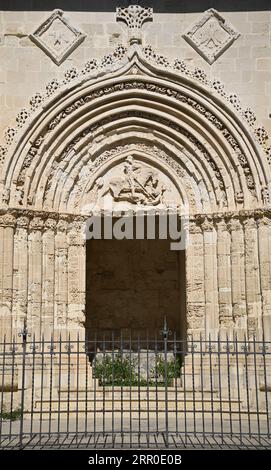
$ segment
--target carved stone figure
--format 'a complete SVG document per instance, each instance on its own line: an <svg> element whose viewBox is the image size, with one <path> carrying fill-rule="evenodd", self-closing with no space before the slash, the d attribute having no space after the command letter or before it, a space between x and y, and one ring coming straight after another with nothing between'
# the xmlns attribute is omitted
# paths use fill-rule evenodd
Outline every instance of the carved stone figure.
<svg viewBox="0 0 271 470"><path fill-rule="evenodd" d="M106 194L109 190L115 201L126 201L134 204L153 205L157 205L163 201L163 194L166 189L164 186L159 184L158 173L151 168L135 161L132 156L128 156L125 161L122 168L123 176L114 178L109 181L108 187L103 194Z"/></svg>

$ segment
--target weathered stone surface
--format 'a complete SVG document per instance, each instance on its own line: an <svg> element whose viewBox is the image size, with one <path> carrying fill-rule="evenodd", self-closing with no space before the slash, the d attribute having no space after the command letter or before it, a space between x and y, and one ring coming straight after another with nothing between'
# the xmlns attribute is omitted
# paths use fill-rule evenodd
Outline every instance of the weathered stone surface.
<svg viewBox="0 0 271 470"><path fill-rule="evenodd" d="M0 334L17 332L26 316L30 328L37 333L54 331L75 334L91 324L91 298L86 309L86 293L90 292L89 279L94 276L103 315L99 318L98 306L92 319L97 328L116 327L109 310L112 304L116 307L118 328L125 330L136 322L155 330L159 329L164 312L181 336L191 332L215 335L219 332L257 334L270 331L271 308L270 185L271 142L269 138L271 93L271 53L269 33L270 12L207 12L200 24L196 14L157 15L149 9L132 7L118 10L116 18L113 13L51 12L45 25L42 12L2 12L0 48L1 72L1 105L0 128L3 133L0 146ZM172 204L180 216L188 212L189 242L180 258L153 252L153 265L142 256L133 272L120 273L124 289L120 295L116 281L119 254L111 250L103 267L96 266L94 256L86 262L86 241L84 237L84 224L93 209L102 214L106 206L105 201L122 210L130 209L133 215L141 208L169 209ZM132 283L132 275L136 275L134 298L126 285ZM121 322L127 311L132 315L129 325ZM51 60L36 46L35 41L50 55ZM36 29L34 43L28 38Z"/></svg>

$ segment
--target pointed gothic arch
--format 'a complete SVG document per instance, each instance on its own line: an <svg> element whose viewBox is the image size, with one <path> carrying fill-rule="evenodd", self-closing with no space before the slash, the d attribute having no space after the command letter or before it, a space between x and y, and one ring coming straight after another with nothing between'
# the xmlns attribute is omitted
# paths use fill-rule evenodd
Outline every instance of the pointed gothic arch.
<svg viewBox="0 0 271 470"><path fill-rule="evenodd" d="M188 251L187 294L188 329L208 332L220 329L262 331L265 319L270 317L270 283L265 281L270 274L270 266L266 264L264 250L269 252L270 216L267 206L270 195L270 170L265 152L261 149L250 126L222 94L209 87L202 75L196 81L195 76L180 72L178 62L172 70L168 63L156 64L148 54L149 50L133 45L99 70L95 65L90 73L67 75L63 86L29 116L21 117L27 122L15 133L15 140L7 153L2 166L1 193L2 230L6 233L5 241L9 252L26 251L27 277L24 265L14 256L14 262L18 264L16 274L8 288L3 305L14 327L26 313L42 329L47 322L51 328L56 324L73 324L79 326L84 323L84 244L76 227L80 227L85 215L84 210L95 181L111 167L131 154L165 174L179 191L180 205L187 204L189 208L191 241Z"/></svg>

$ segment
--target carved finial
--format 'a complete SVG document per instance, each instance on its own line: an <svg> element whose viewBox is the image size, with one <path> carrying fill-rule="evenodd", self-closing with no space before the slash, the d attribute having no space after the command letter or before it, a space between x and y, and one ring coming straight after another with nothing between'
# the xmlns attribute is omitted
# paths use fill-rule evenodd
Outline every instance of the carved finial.
<svg viewBox="0 0 271 470"><path fill-rule="evenodd" d="M147 21L153 21L153 9L148 7L149 8L144 8L138 5L131 5L123 9L119 7L116 10L116 21L122 21L127 25L129 34L129 43L132 44L136 43L140 45L142 41L141 32L142 25Z"/></svg>

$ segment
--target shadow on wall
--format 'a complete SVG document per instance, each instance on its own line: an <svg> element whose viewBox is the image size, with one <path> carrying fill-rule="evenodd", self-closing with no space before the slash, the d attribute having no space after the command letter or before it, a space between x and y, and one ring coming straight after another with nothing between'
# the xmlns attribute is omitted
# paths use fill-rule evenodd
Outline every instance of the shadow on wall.
<svg viewBox="0 0 271 470"><path fill-rule="evenodd" d="M180 0L93 0L7 0L0 0L0 10L50 11L57 8L67 11L93 11L106 12L115 11L117 6L125 7L131 4L138 4L142 6L151 6L156 13L178 13L199 12L204 11L210 8L214 8L220 11L262 11L271 9L270 0Z"/></svg>

